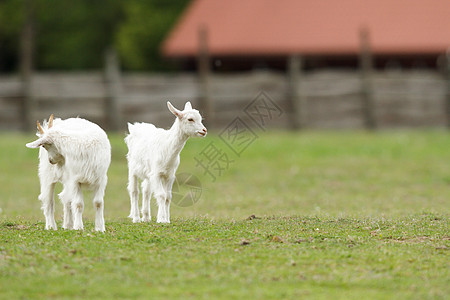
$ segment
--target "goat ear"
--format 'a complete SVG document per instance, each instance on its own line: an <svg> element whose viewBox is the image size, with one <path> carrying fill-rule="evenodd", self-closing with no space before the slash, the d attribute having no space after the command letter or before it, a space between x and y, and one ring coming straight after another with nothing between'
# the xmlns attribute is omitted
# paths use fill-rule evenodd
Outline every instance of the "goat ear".
<svg viewBox="0 0 450 300"><path fill-rule="evenodd" d="M53 119L54 117L52 113L51 115L48 122L48 129L50 129L53 125Z"/></svg>
<svg viewBox="0 0 450 300"><path fill-rule="evenodd" d="M40 138L32 142L26 144L26 147L31 148L37 148L45 144L50 144L50 141L45 137L41 138Z"/></svg>
<svg viewBox="0 0 450 300"><path fill-rule="evenodd" d="M185 110L192 110L192 106L189 100L188 102L186 102L184 109Z"/></svg>
<svg viewBox="0 0 450 300"><path fill-rule="evenodd" d="M183 113L177 109L168 101L167 104L169 110L176 116L180 119L183 117Z"/></svg>

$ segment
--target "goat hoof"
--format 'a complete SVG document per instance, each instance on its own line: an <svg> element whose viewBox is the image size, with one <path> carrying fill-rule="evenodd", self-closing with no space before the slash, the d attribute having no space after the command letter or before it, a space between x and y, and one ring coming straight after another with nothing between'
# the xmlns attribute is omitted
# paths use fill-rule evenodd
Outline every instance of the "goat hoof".
<svg viewBox="0 0 450 300"><path fill-rule="evenodd" d="M45 230L53 230L51 229L56 230L57 230L57 226L55 225L46 225L45 228Z"/></svg>
<svg viewBox="0 0 450 300"><path fill-rule="evenodd" d="M158 220L157 223L166 223L167 224L171 222L167 220L166 220Z"/></svg>

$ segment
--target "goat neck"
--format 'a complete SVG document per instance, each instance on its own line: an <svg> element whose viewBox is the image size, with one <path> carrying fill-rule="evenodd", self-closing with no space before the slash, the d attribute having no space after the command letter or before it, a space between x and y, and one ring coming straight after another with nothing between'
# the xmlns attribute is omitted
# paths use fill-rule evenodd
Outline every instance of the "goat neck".
<svg viewBox="0 0 450 300"><path fill-rule="evenodd" d="M172 151L169 150L170 154L174 153L173 154L174 156L179 155L189 137L189 135L185 133L182 127L181 121L177 118L176 118L175 122L169 130L169 134L168 136L169 142L172 146L171 149Z"/></svg>

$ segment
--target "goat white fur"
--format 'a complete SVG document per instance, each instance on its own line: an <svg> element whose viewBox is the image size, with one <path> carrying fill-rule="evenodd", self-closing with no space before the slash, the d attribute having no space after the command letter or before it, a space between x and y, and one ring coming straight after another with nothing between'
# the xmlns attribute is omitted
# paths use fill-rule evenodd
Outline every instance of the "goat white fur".
<svg viewBox="0 0 450 300"><path fill-rule="evenodd" d="M141 222L138 203L139 197L139 180L142 180L141 186L142 190L142 221L147 222L151 220L150 205L150 200L153 194L156 199L158 206L157 223L170 223L170 205L172 197L171 189L175 179L175 174L180 162L180 153L189 137L195 136L202 137L206 137L207 131L202 122L202 118L200 114L197 110L193 109L190 102L186 103L183 112L177 109L167 102L168 109L176 116L175 122L169 130L158 128L151 124L143 123L128 124L129 134L125 139L129 151L127 155L129 174L128 190L130 195L131 205L130 217L134 223Z"/></svg>
<svg viewBox="0 0 450 300"><path fill-rule="evenodd" d="M71 118L64 120L58 118L53 121L53 114L48 121L43 123L43 129L37 121L39 131L36 135L40 138L25 145L29 148L39 148L39 174L41 189L39 198L42 202L42 207L46 220L45 229L57 229L54 216L55 207L54 194L55 184L60 181L63 185L63 190L59 195L64 208L64 215L63 228L81 230L83 229L82 214L84 207L82 188L86 187L93 191L93 202L95 210L95 231L105 232L105 227L103 214L104 204L104 194L107 182L107 172L111 159L111 147L106 134L99 126L84 119L78 118Z"/></svg>

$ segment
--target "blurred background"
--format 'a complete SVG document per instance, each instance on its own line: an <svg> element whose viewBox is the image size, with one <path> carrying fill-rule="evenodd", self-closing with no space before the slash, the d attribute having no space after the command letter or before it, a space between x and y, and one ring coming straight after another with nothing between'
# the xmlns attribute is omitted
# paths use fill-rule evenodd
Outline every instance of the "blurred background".
<svg viewBox="0 0 450 300"><path fill-rule="evenodd" d="M95 122L108 130L124 130L127 122L137 121L150 122L162 127L168 127L173 121L167 111L165 103L168 99L180 108L189 99L205 116L207 126L219 129L224 128L239 114L248 126L256 126L242 111L262 92L285 113L266 125L272 128L311 129L444 128L450 126L450 2L446 0L365 0L344 0L336 2L281 0L277 1L259 0L128 0L78 0L1 0L0 5L0 130L34 130L35 120L47 118L52 113L61 118L80 116Z"/></svg>

